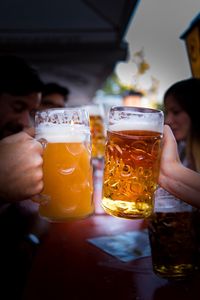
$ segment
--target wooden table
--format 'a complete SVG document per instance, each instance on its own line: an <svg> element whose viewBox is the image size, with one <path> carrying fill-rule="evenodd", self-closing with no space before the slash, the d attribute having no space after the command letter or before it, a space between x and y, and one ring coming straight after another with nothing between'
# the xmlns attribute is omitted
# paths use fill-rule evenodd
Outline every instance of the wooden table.
<svg viewBox="0 0 200 300"><path fill-rule="evenodd" d="M110 255L88 242L88 238L113 235L136 230L144 229L146 226L145 220L127 220L113 217L103 213L98 202L101 197L101 185L96 185L95 195L96 207L96 214L88 219L63 223L52 223L45 239L41 245L35 258L26 287L24 295L24 300L49 300L53 299L58 300L91 300L95 299L108 300L116 299L125 300L171 300L175 299L188 300L200 300L200 276L198 272L191 281L185 282L169 282L156 276L152 271L151 262L151 257L142 258L131 262L125 263ZM97 177L101 178L101 172L99 172Z"/></svg>
<svg viewBox="0 0 200 300"><path fill-rule="evenodd" d="M141 259L127 263L122 262L89 243L87 239L93 237L111 235L128 231L141 229L145 227L144 221L140 220L135 221L119 219L106 215L95 215L87 219L73 222L52 224L47 236L40 248L36 257L29 277L24 296L24 300L41 299L45 300L54 299L58 300L71 299L118 299L153 300L176 299L187 300L200 299L199 285L200 279L199 273L191 282L170 283L166 280L158 277L152 272L150 257Z"/></svg>

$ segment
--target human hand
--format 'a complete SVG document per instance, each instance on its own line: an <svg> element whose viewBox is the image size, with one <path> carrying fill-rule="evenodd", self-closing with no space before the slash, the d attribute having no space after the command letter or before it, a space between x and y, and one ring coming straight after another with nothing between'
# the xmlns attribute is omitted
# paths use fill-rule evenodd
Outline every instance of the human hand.
<svg viewBox="0 0 200 300"><path fill-rule="evenodd" d="M169 176L171 172L176 172L176 167L180 164L181 164L179 156L177 147L177 143L171 129L168 125L164 125L164 129L163 142L161 155L160 170L159 179L159 183L162 187L163 182L164 182L166 177Z"/></svg>
<svg viewBox="0 0 200 300"><path fill-rule="evenodd" d="M33 127L27 127L23 129L23 132L25 132L32 137L35 137L35 128Z"/></svg>
<svg viewBox="0 0 200 300"><path fill-rule="evenodd" d="M43 187L43 180L42 165L43 161L42 157L43 149L41 144L25 132L21 132L5 138L0 141L0 199L6 202L12 202L26 199L31 197L40 193Z"/></svg>

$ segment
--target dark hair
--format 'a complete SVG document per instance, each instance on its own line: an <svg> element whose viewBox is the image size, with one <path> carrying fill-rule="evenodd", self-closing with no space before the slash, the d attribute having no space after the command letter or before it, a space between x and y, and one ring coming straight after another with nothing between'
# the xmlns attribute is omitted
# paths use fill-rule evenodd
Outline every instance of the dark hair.
<svg viewBox="0 0 200 300"><path fill-rule="evenodd" d="M183 110L188 114L191 119L192 129L192 134L198 136L200 139L200 127L199 112L197 108L198 104L200 100L200 79L196 78L190 78L175 83L165 92L164 97L164 103L168 96L172 95Z"/></svg>
<svg viewBox="0 0 200 300"><path fill-rule="evenodd" d="M67 95L68 97L69 92L70 92L68 88L62 86L56 83L46 83L48 84L44 84L42 94L42 96L44 96L55 93L61 94L66 100Z"/></svg>
<svg viewBox="0 0 200 300"><path fill-rule="evenodd" d="M137 96L141 97L144 96L142 92L135 90L127 90L129 91L125 91L123 95L123 97L133 96Z"/></svg>
<svg viewBox="0 0 200 300"><path fill-rule="evenodd" d="M23 58L15 56L3 55L5 56L0 56L0 94L4 93L8 93L12 95L18 95L22 96L27 95L34 92L42 92L43 84L39 77L39 76L34 68L26 62Z"/></svg>
<svg viewBox="0 0 200 300"><path fill-rule="evenodd" d="M164 97L164 103L168 96L173 96L174 99L180 106L189 116L191 120L191 129L189 134L187 138L187 145L186 150L189 161L191 161L193 166L192 166L196 171L200 172L200 123L199 116L198 103L200 100L200 79L196 78L190 78L178 82L174 84L165 92Z"/></svg>

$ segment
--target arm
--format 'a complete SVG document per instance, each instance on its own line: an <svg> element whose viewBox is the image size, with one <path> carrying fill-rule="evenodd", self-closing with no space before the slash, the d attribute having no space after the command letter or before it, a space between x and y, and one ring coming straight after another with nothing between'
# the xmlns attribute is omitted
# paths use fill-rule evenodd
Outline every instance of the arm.
<svg viewBox="0 0 200 300"><path fill-rule="evenodd" d="M0 141L0 198L3 203L7 203L26 199L31 197L41 192L43 186L42 175L42 148L41 144L32 138L31 136L24 132L19 133L5 138Z"/></svg>
<svg viewBox="0 0 200 300"><path fill-rule="evenodd" d="M161 158L161 164L159 178L159 182L160 186L172 194L186 202L196 207L200 208L200 174L188 168L184 167L180 161L177 149L176 141L171 130L169 126L165 125L164 131L163 146Z"/></svg>

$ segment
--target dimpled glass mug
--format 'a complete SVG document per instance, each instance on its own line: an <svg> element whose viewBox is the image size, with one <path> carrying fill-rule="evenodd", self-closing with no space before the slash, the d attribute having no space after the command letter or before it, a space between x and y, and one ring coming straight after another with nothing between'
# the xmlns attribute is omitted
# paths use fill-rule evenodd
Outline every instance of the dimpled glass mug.
<svg viewBox="0 0 200 300"><path fill-rule="evenodd" d="M164 116L162 111L153 109L135 107L115 106L110 109L105 154L105 159L102 206L108 214L119 217L130 219L146 218L152 214L154 205L154 193L157 187L157 182L159 173L161 149L161 143L163 131Z"/></svg>
<svg viewBox="0 0 200 300"><path fill-rule="evenodd" d="M43 159L43 173L44 187L42 193L38 196L41 198L39 211L40 215L51 221L61 221L69 219L74 219L86 217L93 213L94 207L92 198L93 194L91 155L91 146L90 137L89 118L88 113L82 108L77 108L51 109L37 112L35 118L35 123L36 139L40 141L44 146Z"/></svg>

